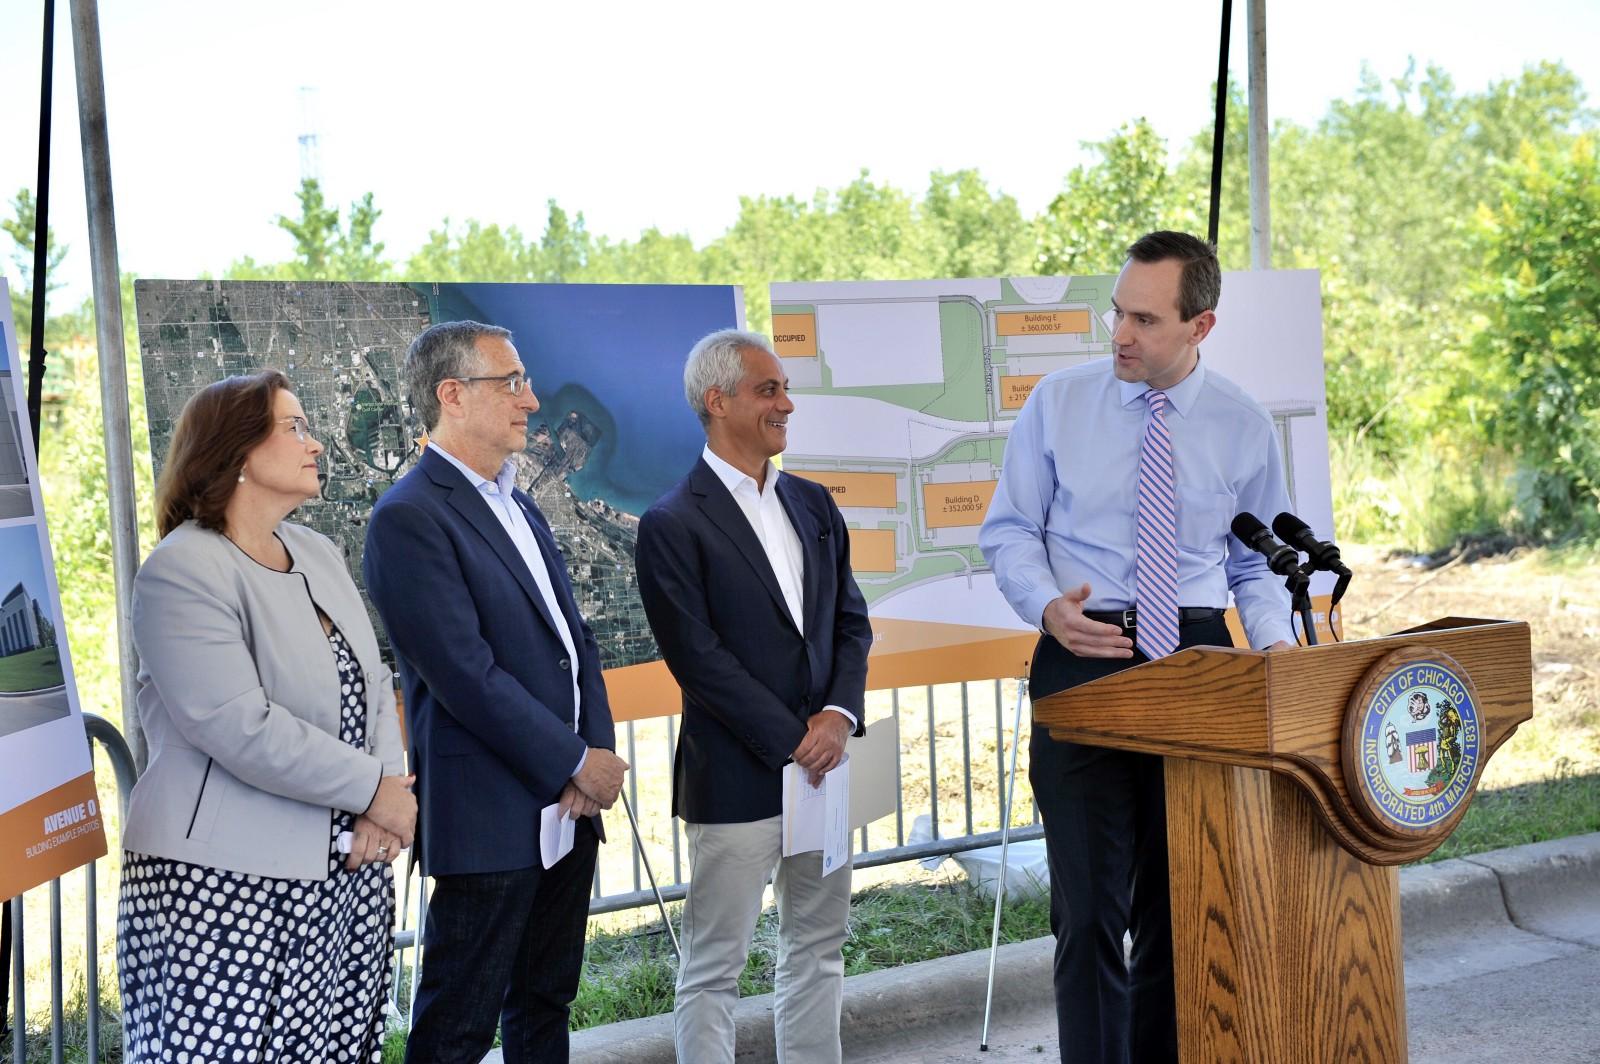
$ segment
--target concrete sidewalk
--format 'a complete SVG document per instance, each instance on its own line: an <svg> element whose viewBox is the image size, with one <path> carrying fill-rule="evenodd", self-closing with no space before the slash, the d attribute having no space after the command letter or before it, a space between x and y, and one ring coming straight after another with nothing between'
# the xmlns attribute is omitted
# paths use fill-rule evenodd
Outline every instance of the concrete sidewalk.
<svg viewBox="0 0 1600 1064"><path fill-rule="evenodd" d="M1412 1062L1584 1064L1600 1061L1600 838L1596 833L1401 870L1409 1044ZM845 1060L858 1064L934 1064L1057 1059L1050 972L1052 940L1046 938L1002 947L999 955L989 1053L978 1052L988 955L985 950L853 977L846 981L843 1035ZM573 1036L573 1059L584 1064L669 1064L674 1060L670 1015L581 1031ZM736 1016L739 1062L774 1060L771 995L741 1000Z"/></svg>

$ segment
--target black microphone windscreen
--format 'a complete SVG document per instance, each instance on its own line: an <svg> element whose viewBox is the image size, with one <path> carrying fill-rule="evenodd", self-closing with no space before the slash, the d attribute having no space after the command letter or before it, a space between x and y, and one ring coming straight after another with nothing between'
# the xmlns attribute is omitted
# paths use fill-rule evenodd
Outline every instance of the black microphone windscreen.
<svg viewBox="0 0 1600 1064"><path fill-rule="evenodd" d="M1231 523L1231 531L1241 541L1248 544L1258 534L1266 531L1266 527L1259 519L1249 512L1242 512L1235 517Z"/></svg>
<svg viewBox="0 0 1600 1064"><path fill-rule="evenodd" d="M1292 541L1301 535L1312 535L1313 531L1308 524L1291 513L1283 512L1274 517L1271 528L1279 538L1288 541Z"/></svg>

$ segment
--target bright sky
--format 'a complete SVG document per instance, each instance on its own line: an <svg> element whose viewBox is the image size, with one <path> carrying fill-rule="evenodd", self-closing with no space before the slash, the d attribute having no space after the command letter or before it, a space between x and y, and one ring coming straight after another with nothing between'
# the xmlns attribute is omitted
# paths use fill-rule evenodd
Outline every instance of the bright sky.
<svg viewBox="0 0 1600 1064"><path fill-rule="evenodd" d="M809 195L850 181L859 169L920 194L931 170L975 167L1032 213L1048 202L1088 141L1141 114L1175 144L1208 126L1220 4L1190 0L1126 0L1088 4L1018 0L1004 5L854 0L777 5L743 2L546 4L514 0L386 0L104 0L100 6L121 269L152 278L221 271L233 258L286 259L292 247L272 218L295 210L302 132L318 135L322 184L340 205L371 189L384 213L377 232L391 253L408 254L446 217L512 224L538 235L549 197L585 214L591 232L623 238L652 225L708 241L734 221L740 194ZM1409 56L1444 67L1468 91L1542 60L1564 61L1600 97L1600 3L1585 0L1347 0L1343 3L1268 2L1270 114L1308 124L1355 88L1363 61L1386 79L1403 73ZM0 109L0 199L35 183L42 0L5 0L0 16L0 66L7 92ZM68 0L57 0L52 225L71 250L64 272L73 301L88 293L88 255ZM1246 0L1234 3L1233 70L1244 79Z"/></svg>

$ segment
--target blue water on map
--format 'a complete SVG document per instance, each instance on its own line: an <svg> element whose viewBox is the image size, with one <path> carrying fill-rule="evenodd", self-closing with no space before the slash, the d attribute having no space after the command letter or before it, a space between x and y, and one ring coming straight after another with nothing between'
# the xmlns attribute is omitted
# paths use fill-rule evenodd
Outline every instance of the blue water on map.
<svg viewBox="0 0 1600 1064"><path fill-rule="evenodd" d="M415 287L430 302L434 321L470 318L509 328L542 407L534 417L554 426L574 408L606 430L583 469L568 480L575 494L586 501L597 498L637 516L689 471L705 442L701 427L684 400L681 369L689 348L707 332L736 325L735 288L727 286L531 284L444 284Z"/></svg>

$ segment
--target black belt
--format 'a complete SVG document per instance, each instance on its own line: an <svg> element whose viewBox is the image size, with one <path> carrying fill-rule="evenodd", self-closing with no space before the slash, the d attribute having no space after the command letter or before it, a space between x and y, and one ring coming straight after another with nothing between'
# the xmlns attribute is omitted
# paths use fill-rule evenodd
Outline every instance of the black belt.
<svg viewBox="0 0 1600 1064"><path fill-rule="evenodd" d="M1103 623L1115 624L1126 630L1134 630L1137 626L1137 608L1130 608L1126 610L1104 611L1084 611L1084 616L1091 620ZM1180 625L1214 620L1223 614L1223 610L1219 608L1197 607L1180 607L1179 612Z"/></svg>

